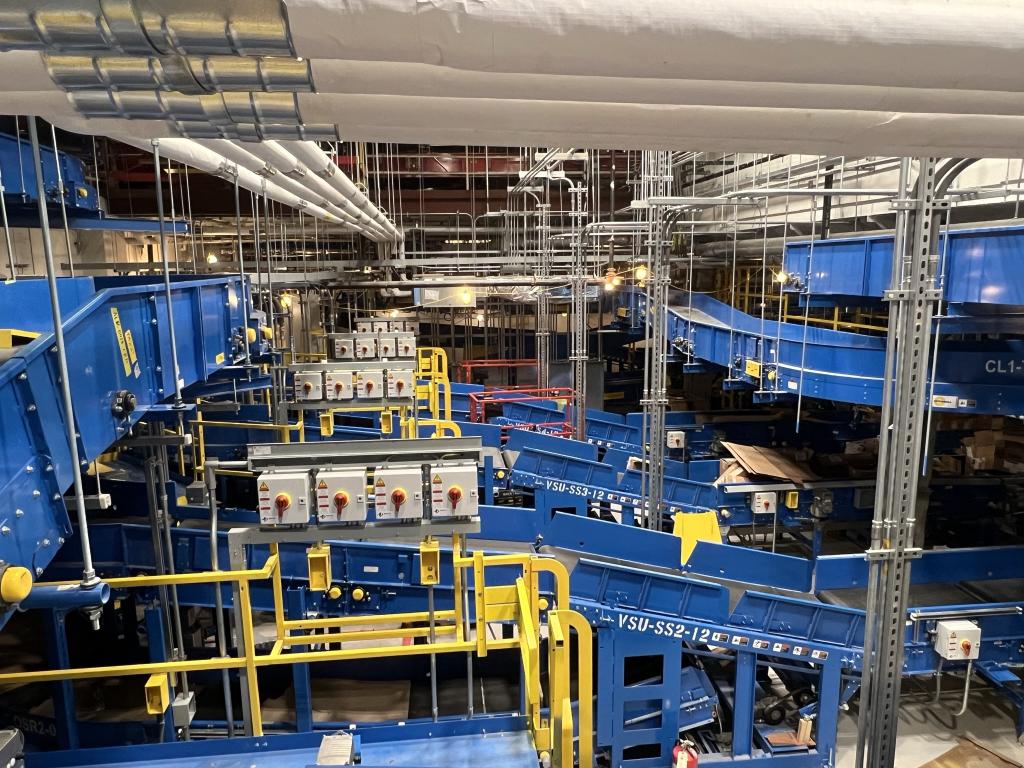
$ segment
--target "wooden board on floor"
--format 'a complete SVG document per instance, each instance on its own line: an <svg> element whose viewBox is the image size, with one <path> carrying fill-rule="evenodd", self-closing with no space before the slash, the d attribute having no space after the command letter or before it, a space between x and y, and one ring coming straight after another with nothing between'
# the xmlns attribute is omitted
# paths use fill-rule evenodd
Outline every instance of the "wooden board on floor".
<svg viewBox="0 0 1024 768"><path fill-rule="evenodd" d="M1022 768L1022 764L997 753L981 745L968 737L961 738L958 745L941 756L924 764L919 768Z"/></svg>

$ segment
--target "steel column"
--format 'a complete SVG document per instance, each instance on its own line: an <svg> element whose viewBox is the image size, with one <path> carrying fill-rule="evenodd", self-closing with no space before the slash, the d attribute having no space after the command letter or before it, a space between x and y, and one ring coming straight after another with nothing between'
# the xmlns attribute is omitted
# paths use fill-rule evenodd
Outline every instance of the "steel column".
<svg viewBox="0 0 1024 768"><path fill-rule="evenodd" d="M935 205L936 161L922 157L913 199L906 199L910 162L902 162L896 248L906 241L900 259L894 249L892 288L886 297L890 304L882 410L878 476L871 544L866 554L870 564L863 673L856 764L865 768L886 768L894 763L911 561L920 554L920 543L914 537L926 423L930 412L927 401L930 373L928 367L933 321L939 295L935 281L938 257L934 252L932 219Z"/></svg>

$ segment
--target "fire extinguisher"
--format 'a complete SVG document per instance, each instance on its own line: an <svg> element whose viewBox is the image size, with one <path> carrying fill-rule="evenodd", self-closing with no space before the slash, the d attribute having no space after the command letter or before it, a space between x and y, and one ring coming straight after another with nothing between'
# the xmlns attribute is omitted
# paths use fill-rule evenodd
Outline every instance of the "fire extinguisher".
<svg viewBox="0 0 1024 768"><path fill-rule="evenodd" d="M673 749L673 757L672 768L698 768L698 754L695 749L693 742L683 740L679 742Z"/></svg>

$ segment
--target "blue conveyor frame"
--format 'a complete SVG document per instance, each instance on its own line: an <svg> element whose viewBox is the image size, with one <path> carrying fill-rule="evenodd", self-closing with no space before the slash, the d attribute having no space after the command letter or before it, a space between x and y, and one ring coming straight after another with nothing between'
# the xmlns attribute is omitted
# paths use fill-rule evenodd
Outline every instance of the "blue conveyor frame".
<svg viewBox="0 0 1024 768"><path fill-rule="evenodd" d="M28 567L35 577L42 573L72 530L63 494L74 480L66 434L67 414L63 406L45 280L25 279L0 285L0 327L29 330L42 335L13 354L0 368L0 495L6 502L0 510L0 562ZM174 390L166 300L163 285L113 278L68 278L58 281L62 301L63 327L82 471L146 415L166 411ZM176 330L178 367L183 386L206 381L244 354L248 313L240 277L222 277L172 282L171 307ZM135 411L125 416L114 415L112 408L115 392L129 390L137 400ZM0 626L9 617L10 610L0 613Z"/></svg>

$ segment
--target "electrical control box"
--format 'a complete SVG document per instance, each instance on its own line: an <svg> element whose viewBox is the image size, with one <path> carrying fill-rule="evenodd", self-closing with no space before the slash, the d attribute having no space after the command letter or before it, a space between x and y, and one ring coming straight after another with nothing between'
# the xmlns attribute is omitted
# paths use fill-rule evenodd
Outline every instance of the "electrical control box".
<svg viewBox="0 0 1024 768"><path fill-rule="evenodd" d="M751 497L751 509L754 513L775 515L777 511L777 492L754 492Z"/></svg>
<svg viewBox="0 0 1024 768"><path fill-rule="evenodd" d="M378 339L378 347L379 357L386 359L397 357L397 345L395 336L390 334L386 335L381 334Z"/></svg>
<svg viewBox="0 0 1024 768"><path fill-rule="evenodd" d="M445 462L430 466L431 515L433 519L473 517L478 514L477 466L475 462Z"/></svg>
<svg viewBox="0 0 1024 768"><path fill-rule="evenodd" d="M361 320L356 322L356 333L362 334L366 334L373 333L373 322L370 320Z"/></svg>
<svg viewBox="0 0 1024 768"><path fill-rule="evenodd" d="M385 396L384 385L384 370L370 370L368 371L361 371L356 374L356 397L362 399L380 399Z"/></svg>
<svg viewBox="0 0 1024 768"><path fill-rule="evenodd" d="M367 518L366 473L365 468L348 468L350 469L321 470L316 473L314 480L316 495L317 519L320 524L343 523L365 523Z"/></svg>
<svg viewBox="0 0 1024 768"><path fill-rule="evenodd" d="M307 371L304 372L296 372L294 375L294 383L295 399L298 401L320 401L324 399L323 384L323 373L320 371L311 372Z"/></svg>
<svg viewBox="0 0 1024 768"><path fill-rule="evenodd" d="M396 356L400 358L413 358L416 354L416 342L415 333L401 333L396 336Z"/></svg>
<svg viewBox="0 0 1024 768"><path fill-rule="evenodd" d="M310 478L308 472L268 472L260 475L257 481L260 521L262 525L278 525L291 526L308 524L311 510L310 499Z"/></svg>
<svg viewBox="0 0 1024 768"><path fill-rule="evenodd" d="M422 520L424 513L422 478L422 466L418 465L392 465L376 467L373 478L376 520L393 521L405 521Z"/></svg>
<svg viewBox="0 0 1024 768"><path fill-rule="evenodd" d="M362 335L355 338L354 342L355 348L355 359L375 359L377 356L377 337L372 335Z"/></svg>
<svg viewBox="0 0 1024 768"><path fill-rule="evenodd" d="M387 333L391 328L391 320L374 320L372 323L372 330L377 333Z"/></svg>
<svg viewBox="0 0 1024 768"><path fill-rule="evenodd" d="M339 360L351 360L355 358L355 341L354 337L348 336L342 336L333 338L333 358Z"/></svg>
<svg viewBox="0 0 1024 768"><path fill-rule="evenodd" d="M672 431L668 431L666 437L666 447L670 449L685 449L685 431L675 430Z"/></svg>
<svg viewBox="0 0 1024 768"><path fill-rule="evenodd" d="M390 398L406 398L413 397L414 393L414 372L411 370L387 370L387 396Z"/></svg>
<svg viewBox="0 0 1024 768"><path fill-rule="evenodd" d="M962 661L971 660L979 658L981 642L981 628L969 620L946 620L937 622L934 643L934 648L937 654L945 660Z"/></svg>
<svg viewBox="0 0 1024 768"><path fill-rule="evenodd" d="M354 396L354 373L351 371L327 371L325 374L325 392L326 400L332 401L351 400Z"/></svg>

